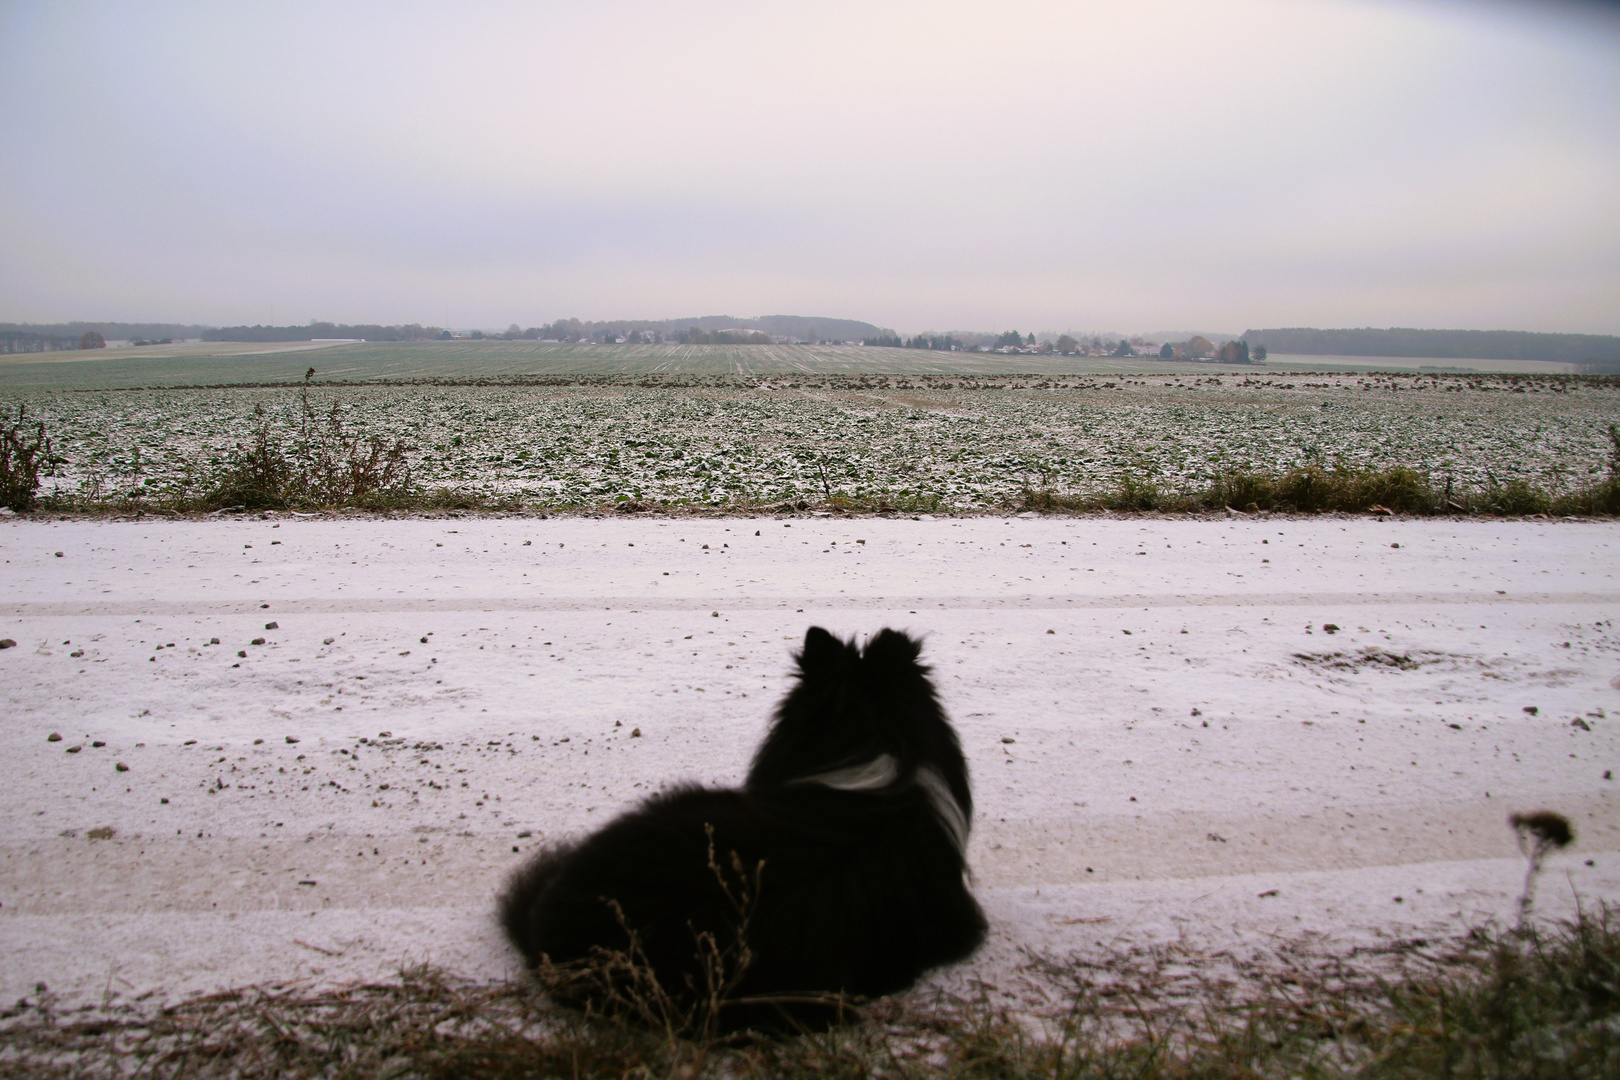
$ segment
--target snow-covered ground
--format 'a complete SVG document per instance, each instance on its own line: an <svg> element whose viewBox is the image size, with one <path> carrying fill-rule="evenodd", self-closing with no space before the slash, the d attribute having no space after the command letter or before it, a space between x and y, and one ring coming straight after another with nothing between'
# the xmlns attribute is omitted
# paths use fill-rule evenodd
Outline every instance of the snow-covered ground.
<svg viewBox="0 0 1620 1080"><path fill-rule="evenodd" d="M585 831L670 780L737 783L785 681L789 654L812 623L849 635L894 625L919 633L973 768L978 813L969 856L995 935L968 975L1003 976L1025 948L1095 956L1172 939L1211 953L1303 938L1353 950L1511 917L1525 868L1505 819L1512 810L1555 809L1572 819L1580 837L1543 875L1537 910L1566 914L1573 900L1620 899L1620 663L1620 526L1612 522L1381 521L1366 519L676 519L338 520L280 517L208 522L0 522L0 652L0 1002L47 986L68 1001L189 992L266 980L375 978L422 960L482 979L516 970L492 922L492 898L506 874L540 843Z"/></svg>

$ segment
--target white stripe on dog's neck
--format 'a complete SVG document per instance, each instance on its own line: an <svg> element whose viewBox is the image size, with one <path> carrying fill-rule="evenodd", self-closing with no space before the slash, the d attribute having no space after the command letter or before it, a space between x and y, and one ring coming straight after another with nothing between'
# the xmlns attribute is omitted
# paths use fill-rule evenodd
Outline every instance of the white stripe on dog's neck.
<svg viewBox="0 0 1620 1080"><path fill-rule="evenodd" d="M889 786L898 778L898 760L891 754L882 754L868 762L802 778L799 783L815 784L845 791L875 791Z"/></svg>
<svg viewBox="0 0 1620 1080"><path fill-rule="evenodd" d="M802 778L797 783L815 784L843 791L876 791L889 787L899 778L898 760L891 754L882 754L868 762ZM958 852L964 852L969 828L967 816L940 773L932 767L925 766L917 769L916 782L929 799L939 823L948 832Z"/></svg>

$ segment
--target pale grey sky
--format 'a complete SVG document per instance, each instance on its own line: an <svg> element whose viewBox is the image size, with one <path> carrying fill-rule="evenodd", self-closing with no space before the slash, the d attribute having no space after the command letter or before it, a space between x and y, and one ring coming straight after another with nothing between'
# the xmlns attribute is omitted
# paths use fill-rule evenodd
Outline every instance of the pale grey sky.
<svg viewBox="0 0 1620 1080"><path fill-rule="evenodd" d="M899 328L1407 326L1620 332L1620 22L1613 5L1429 0L1137 0L1109 3L694 0L486 3L53 3L0 3L0 320L360 321L534 326L549 319L791 313L859 318Z"/></svg>

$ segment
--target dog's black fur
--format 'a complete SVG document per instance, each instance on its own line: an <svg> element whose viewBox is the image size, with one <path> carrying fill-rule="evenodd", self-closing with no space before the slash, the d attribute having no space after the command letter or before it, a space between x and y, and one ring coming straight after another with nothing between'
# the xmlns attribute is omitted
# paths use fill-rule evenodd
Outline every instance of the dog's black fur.
<svg viewBox="0 0 1620 1080"><path fill-rule="evenodd" d="M514 876L499 904L504 930L529 964L567 964L627 950L629 930L664 991L694 1004L707 993L697 934L710 933L721 950L738 946L737 866L758 882L745 937L752 958L730 995L735 998L778 998L778 1004L721 1006L720 1027L773 1026L820 1027L840 1014L834 1007L791 997L846 995L868 998L903 990L931 967L964 959L981 944L986 919L966 886L963 849L972 809L966 762L919 658L919 642L885 628L862 650L814 626L797 657L799 683L785 696L741 790L684 787L651 798L578 843L544 853Z"/></svg>

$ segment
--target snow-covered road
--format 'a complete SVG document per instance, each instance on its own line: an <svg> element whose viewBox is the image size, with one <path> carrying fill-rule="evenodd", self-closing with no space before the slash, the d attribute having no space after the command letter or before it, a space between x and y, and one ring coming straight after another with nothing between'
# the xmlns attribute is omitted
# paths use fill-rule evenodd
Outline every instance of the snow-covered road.
<svg viewBox="0 0 1620 1080"><path fill-rule="evenodd" d="M855 635L890 625L918 632L973 769L978 812L969 858L996 934L979 970L1011 965L1018 947L1095 950L1178 936L1216 944L1282 930L1352 941L1438 933L1510 911L1523 875L1506 814L1545 806L1570 816L1580 837L1543 880L1542 909L1567 910L1571 897L1620 899L1620 591L1620 526L1612 522L1381 521L1369 519L596 519L330 520L278 515L267 521L0 522L0 655L0 1002L49 988L69 999L179 993L270 979L380 977L405 962L431 961L478 978L514 970L491 922L491 898L507 871L540 843L587 830L664 782L740 780L807 625Z"/></svg>

